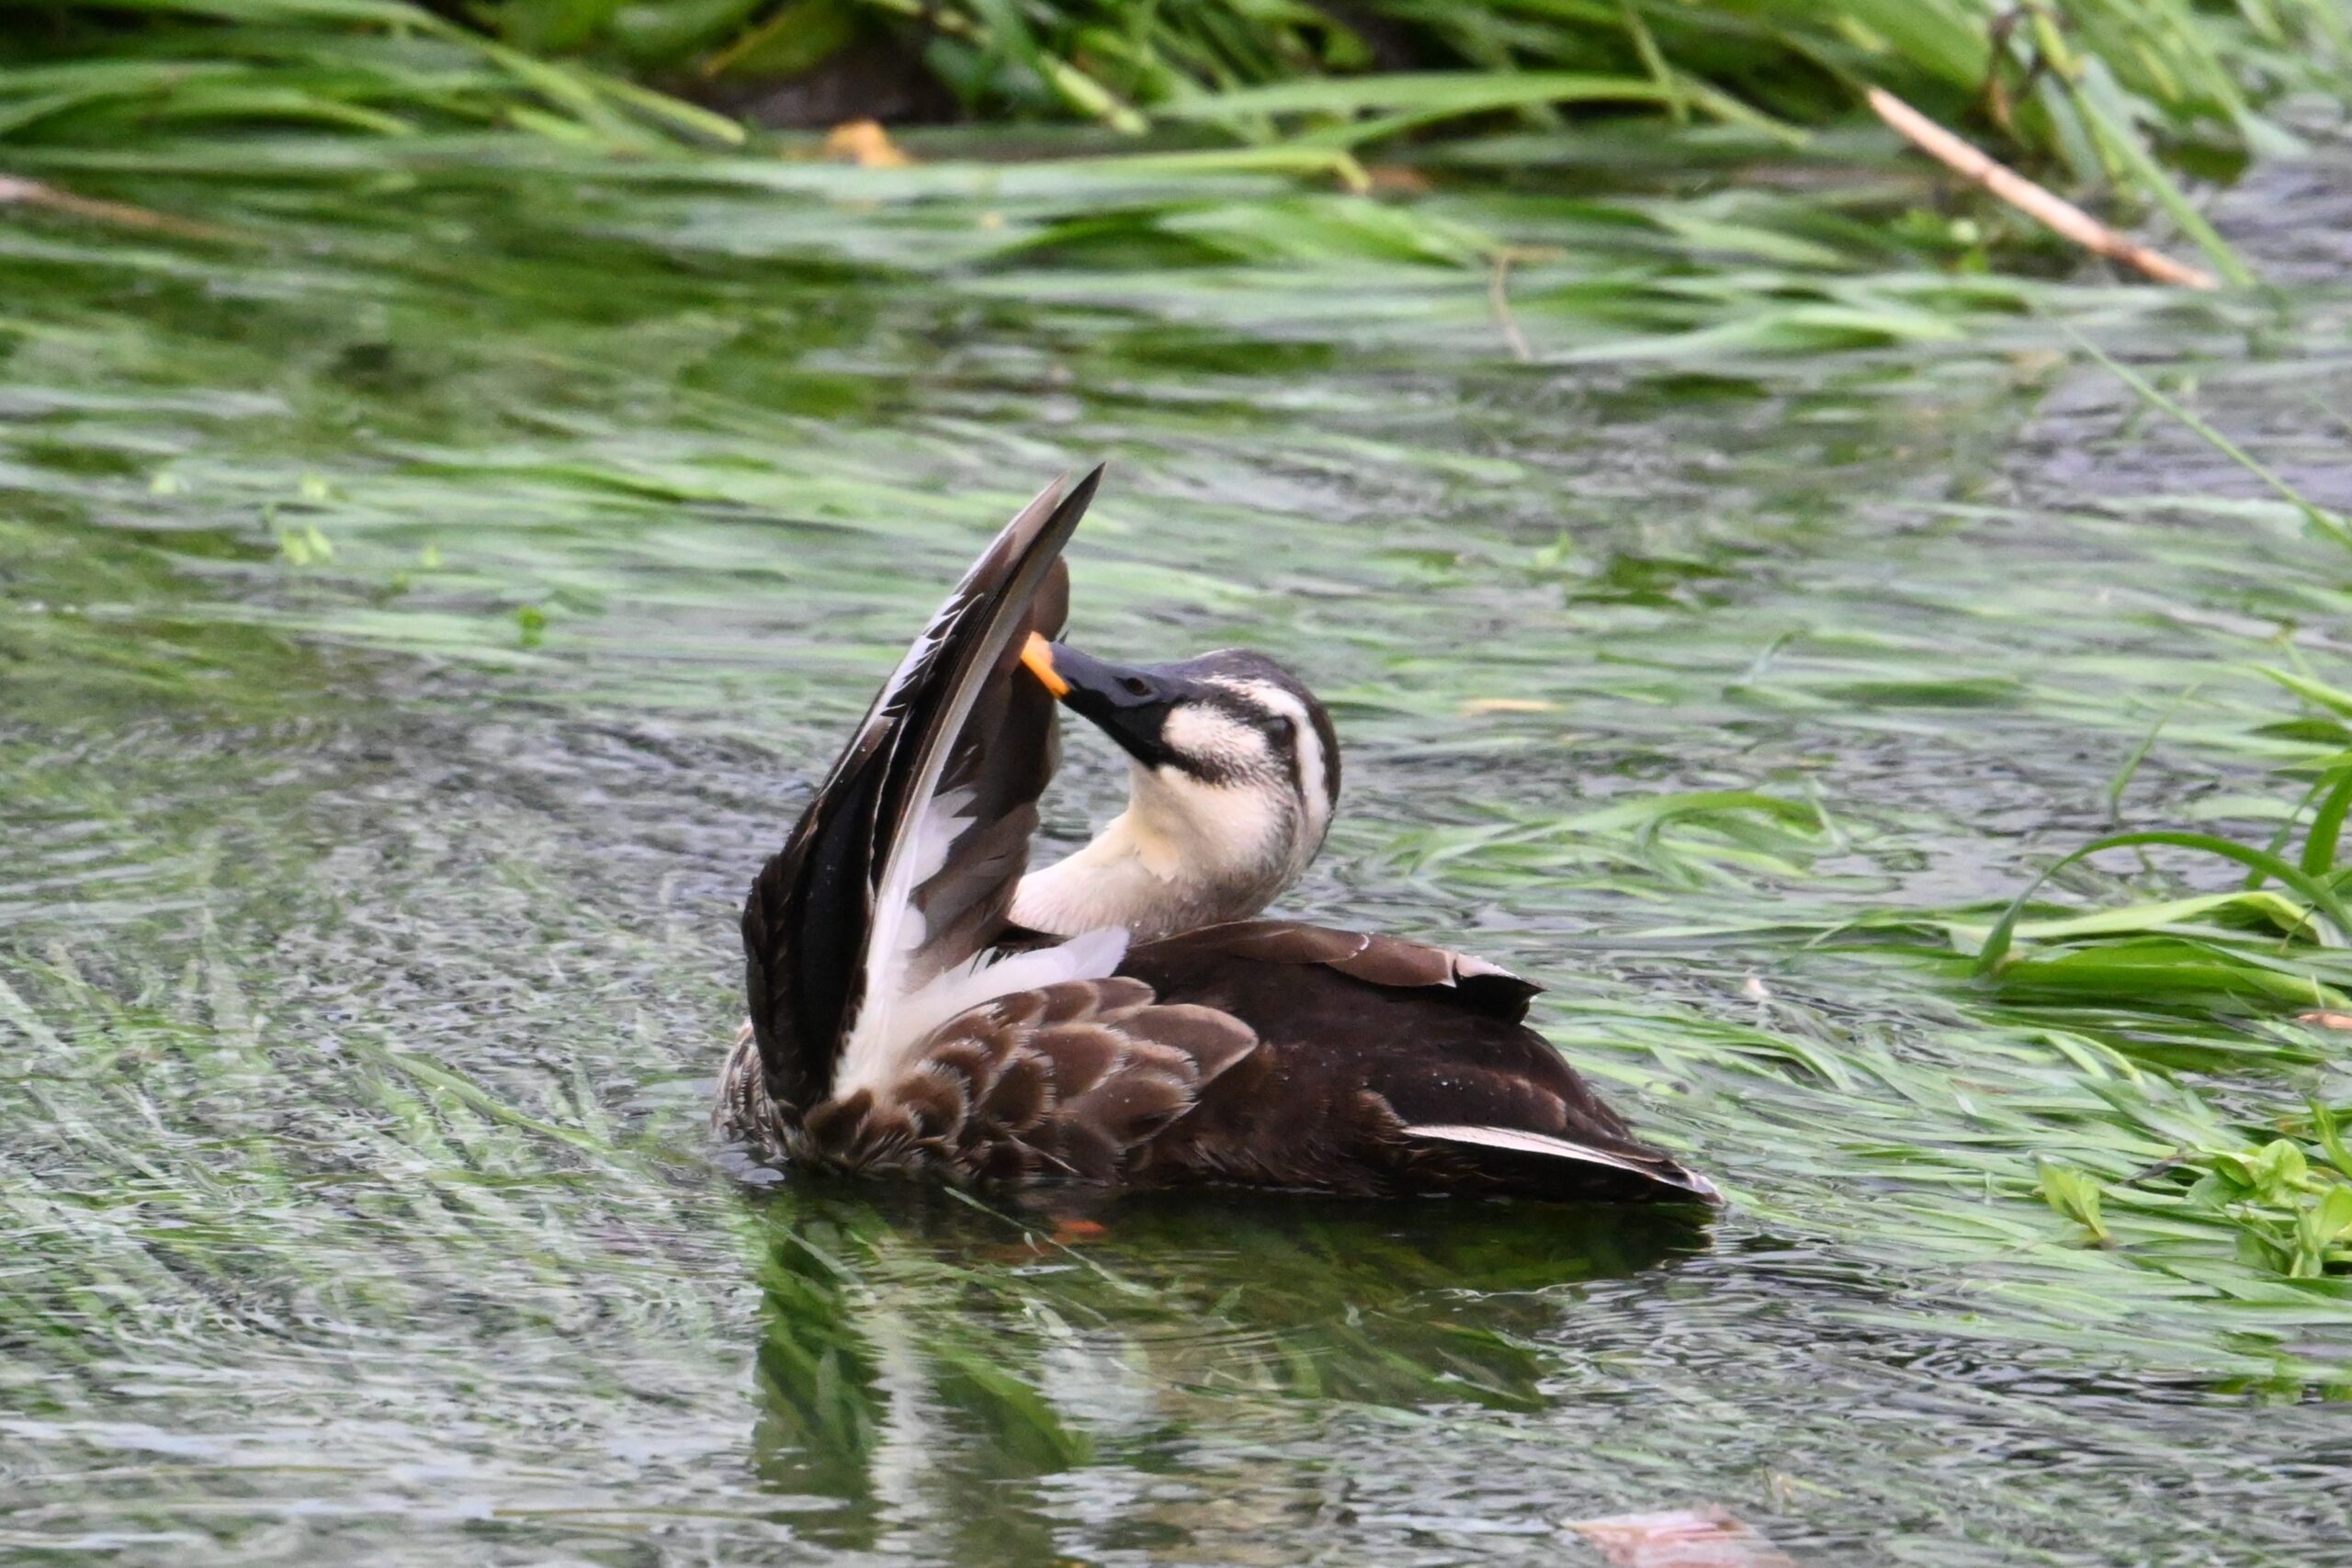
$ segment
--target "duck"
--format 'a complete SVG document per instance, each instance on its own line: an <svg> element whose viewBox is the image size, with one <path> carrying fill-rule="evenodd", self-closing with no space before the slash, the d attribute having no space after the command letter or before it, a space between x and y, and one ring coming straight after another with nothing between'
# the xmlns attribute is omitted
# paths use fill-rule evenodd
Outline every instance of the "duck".
<svg viewBox="0 0 2352 1568"><path fill-rule="evenodd" d="M1538 987L1489 962L1421 942L1266 916L1320 851L1340 801L1342 758L1329 711L1295 674L1263 653L1228 649L1167 663L1117 664L1060 641L1070 597L1063 550L1102 482L1100 468L1048 486L996 536L901 658L783 844L754 878L741 914L748 1013L718 1078L715 1129L762 1167L908 1177L968 1187L1245 1188L1358 1196L1480 1195L1565 1201L1719 1203L1715 1184L1635 1134L1525 1018ZM1127 805L1080 849L1031 870L1041 798L1057 768L1062 712L1083 720L1125 755Z"/></svg>

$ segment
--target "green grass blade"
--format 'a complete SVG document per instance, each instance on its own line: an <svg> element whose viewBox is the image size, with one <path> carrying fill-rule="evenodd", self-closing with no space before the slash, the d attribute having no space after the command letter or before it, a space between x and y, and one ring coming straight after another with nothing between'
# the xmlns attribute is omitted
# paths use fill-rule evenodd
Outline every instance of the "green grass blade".
<svg viewBox="0 0 2352 1568"><path fill-rule="evenodd" d="M2323 508L2220 431L2150 383L2137 372L2109 355L2071 323L2053 319L2053 322L2081 351L2117 378L2146 403L2176 420L2261 481L2301 512L2315 529L2342 544L2352 547L2352 523Z"/></svg>
<svg viewBox="0 0 2352 1568"><path fill-rule="evenodd" d="M1433 118L1557 103L1668 103L1676 95L1672 87L1644 77L1583 73L1533 72L1521 73L1404 73L1355 77L1310 79L1197 96L1159 107L1161 118L1223 120L1247 117L1302 114L1351 116L1372 111Z"/></svg>
<svg viewBox="0 0 2352 1568"><path fill-rule="evenodd" d="M2352 917L2335 889L2275 854L2249 848L2215 835L2171 830L2142 830L2106 836L2075 850L2047 868L2013 899L1989 932L1973 971L1981 976L1989 975L2007 958L2018 926L2033 894L2054 874L2092 855L2111 849L2146 846L2187 849L2229 860L2259 872L2303 897L2332 922L2340 941L2352 941Z"/></svg>
<svg viewBox="0 0 2352 1568"><path fill-rule="evenodd" d="M2352 807L2352 769L2341 769L2331 774L2335 781L2321 804L2308 833L2301 858L2301 870L2315 879L2328 877L2335 869L2336 852L2346 811Z"/></svg>

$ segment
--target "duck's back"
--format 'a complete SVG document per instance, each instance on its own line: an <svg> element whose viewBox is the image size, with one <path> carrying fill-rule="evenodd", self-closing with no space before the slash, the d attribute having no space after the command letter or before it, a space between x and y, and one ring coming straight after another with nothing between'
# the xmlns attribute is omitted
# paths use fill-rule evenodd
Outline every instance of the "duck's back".
<svg viewBox="0 0 2352 1568"><path fill-rule="evenodd" d="M1130 1156L1125 1179L1140 1186L1224 1179L1373 1195L1414 1191L1515 1192L1555 1199L1713 1199L1713 1188L1661 1152L1640 1143L1549 1043L1521 1021L1536 987L1479 960L1409 942L1286 921L1257 920L1209 927L1134 949L1119 971L1151 987L1160 1002L1210 1007L1250 1027L1259 1046L1201 1087L1193 1108Z"/></svg>

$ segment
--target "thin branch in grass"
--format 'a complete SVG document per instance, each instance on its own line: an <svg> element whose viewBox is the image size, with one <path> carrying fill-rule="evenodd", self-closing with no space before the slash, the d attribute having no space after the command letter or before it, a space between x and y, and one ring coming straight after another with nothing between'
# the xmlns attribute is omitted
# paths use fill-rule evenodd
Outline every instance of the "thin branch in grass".
<svg viewBox="0 0 2352 1568"><path fill-rule="evenodd" d="M2122 235L2073 204L1990 157L1884 89L1872 86L1866 96L1871 107L1887 125L1911 143L1962 176L2077 245L2137 270L2158 282L2206 290L2219 287L2211 273L2178 262Z"/></svg>
<svg viewBox="0 0 2352 1568"><path fill-rule="evenodd" d="M2080 54L2074 69L2056 73L2060 86L2105 158L2110 155L2121 179L2135 185L2165 211L2185 235L2196 242L2231 284L2247 288L2260 281L2154 156L2135 126L2136 111L2106 61L2095 52Z"/></svg>
<svg viewBox="0 0 2352 1568"><path fill-rule="evenodd" d="M1531 345L1518 323L1510 305L1508 288L1510 268L1522 254L1508 246L1499 246L1494 252L1487 291L1489 305L1506 343L1519 363L1532 363L1534 356Z"/></svg>
<svg viewBox="0 0 2352 1568"><path fill-rule="evenodd" d="M0 175L0 207L17 206L34 207L82 219L190 239L216 242L242 240L247 238L222 228L123 203L84 197L36 180Z"/></svg>

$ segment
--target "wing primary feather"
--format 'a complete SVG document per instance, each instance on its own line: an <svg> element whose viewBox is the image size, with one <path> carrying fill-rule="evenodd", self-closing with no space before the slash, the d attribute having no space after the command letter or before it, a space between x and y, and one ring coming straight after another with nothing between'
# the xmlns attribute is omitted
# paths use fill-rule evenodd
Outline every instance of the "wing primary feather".
<svg viewBox="0 0 2352 1568"><path fill-rule="evenodd" d="M845 1057L894 1037L891 1017L908 965L913 887L938 869L960 829L951 801L935 812L942 775L975 701L1036 603L1059 618L1058 557L1100 483L1100 465L1071 485L1050 484L998 535L910 647L778 854L763 870L747 897L742 924L752 1021L770 1094L785 1108L805 1109L834 1091ZM931 969L962 970L960 953ZM981 921L951 922L967 938Z"/></svg>
<svg viewBox="0 0 2352 1568"><path fill-rule="evenodd" d="M1409 1124L1399 1129L1406 1138L1464 1151L1484 1151L1513 1158L1522 1170L1526 1160L1566 1162L1638 1177L1643 1183L1712 1202L1721 1201L1721 1193L1713 1183L1663 1156L1643 1156L1610 1150L1555 1135L1509 1128L1456 1124Z"/></svg>

